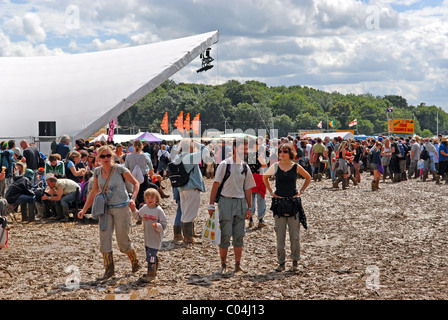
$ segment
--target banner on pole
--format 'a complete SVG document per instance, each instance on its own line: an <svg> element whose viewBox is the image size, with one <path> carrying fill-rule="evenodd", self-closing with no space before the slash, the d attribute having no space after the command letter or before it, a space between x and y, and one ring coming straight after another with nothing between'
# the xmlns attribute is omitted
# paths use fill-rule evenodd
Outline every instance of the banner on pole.
<svg viewBox="0 0 448 320"><path fill-rule="evenodd" d="M391 133L407 133L409 134L414 133L414 120L404 119L389 119L388 122L388 131Z"/></svg>

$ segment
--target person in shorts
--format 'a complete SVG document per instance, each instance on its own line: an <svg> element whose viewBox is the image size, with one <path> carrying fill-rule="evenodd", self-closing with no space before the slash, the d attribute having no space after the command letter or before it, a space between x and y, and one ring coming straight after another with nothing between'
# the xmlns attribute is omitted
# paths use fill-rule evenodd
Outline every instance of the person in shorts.
<svg viewBox="0 0 448 320"><path fill-rule="evenodd" d="M230 164L230 173L222 188L221 196L218 201L219 216L219 220L221 231L221 240L219 247L221 266L219 273L224 273L226 269L227 254L231 238L234 250L235 260L235 273L246 271L240 265L243 250L245 231L245 219L250 219L252 215L252 190L256 185L251 171L243 159L248 155L248 140L240 141L239 139L233 141L233 155L220 163L216 171L215 177L210 196L210 204L208 210L211 217L215 209L215 200L219 187L222 183L227 170L227 164Z"/></svg>

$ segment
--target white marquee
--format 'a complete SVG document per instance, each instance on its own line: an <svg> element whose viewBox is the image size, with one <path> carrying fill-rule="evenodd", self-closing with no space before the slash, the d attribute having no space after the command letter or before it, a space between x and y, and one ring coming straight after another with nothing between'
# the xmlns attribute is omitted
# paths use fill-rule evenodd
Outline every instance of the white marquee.
<svg viewBox="0 0 448 320"><path fill-rule="evenodd" d="M0 57L0 103L1 115L0 136L13 138L30 137L34 138L39 136L39 122L56 122L56 138L68 133L72 139L87 138L99 130L196 58L219 39L219 32L215 31L184 38L145 45L113 50L70 55L35 57Z"/></svg>

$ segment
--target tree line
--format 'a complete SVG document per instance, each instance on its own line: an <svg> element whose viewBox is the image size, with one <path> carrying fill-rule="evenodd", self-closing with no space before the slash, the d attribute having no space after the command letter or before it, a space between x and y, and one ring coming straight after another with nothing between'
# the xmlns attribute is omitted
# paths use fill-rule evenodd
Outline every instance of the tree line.
<svg viewBox="0 0 448 320"><path fill-rule="evenodd" d="M448 114L441 108L433 105L427 106L424 102L417 106L409 105L405 98L396 95L374 96L370 94L343 94L336 92L327 92L304 86L283 86L269 87L264 83L256 81L248 81L244 83L234 80L218 85L177 83L169 79L117 118L121 134L132 128L152 132L161 132L160 124L167 111L169 117L170 131L175 129L174 122L181 111L192 116L200 113L202 130L215 129L222 131L226 129L256 129L278 129L278 136L285 136L290 132L297 132L301 130L316 130L321 120L323 124L323 129L327 128L327 121L334 121L334 129L354 129L347 125L356 118L358 134L373 135L388 132L387 117L397 119L415 119L415 134L424 137L431 137L437 133L437 117L438 119L438 133L448 131ZM393 106L393 112L387 114L385 110Z"/></svg>

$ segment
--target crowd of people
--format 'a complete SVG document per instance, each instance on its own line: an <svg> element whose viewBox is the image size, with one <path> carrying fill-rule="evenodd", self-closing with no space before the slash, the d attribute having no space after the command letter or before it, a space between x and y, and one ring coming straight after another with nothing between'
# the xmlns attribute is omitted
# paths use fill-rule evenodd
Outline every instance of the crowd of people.
<svg viewBox="0 0 448 320"><path fill-rule="evenodd" d="M355 186L361 181L361 172L369 172L373 177L371 183L372 191L378 190L380 182L389 179L395 184L412 178L427 181L430 173L437 185L444 179L448 185L448 152L447 139L441 136L434 138L380 136L363 140L335 138L311 139L289 136L271 140L261 137L255 139L211 140L197 141L190 139L172 142L153 143L137 140L125 144L101 141L90 143L81 139L75 141L74 148L70 148L70 137L63 135L58 142L54 142L48 155L41 154L34 145L22 140L18 149L14 140L1 142L0 205L1 214L6 215L10 211L21 211L21 221L27 223L43 220L93 222L85 215L94 209L97 196L104 193L107 199L107 214L100 214L98 221L100 232L100 250L103 256L105 271L102 279L109 279L115 272L112 251L112 235L115 230L119 250L130 258L133 273L140 269L139 258L129 235L132 216L144 228L148 279L154 279L159 265L158 256L168 222L160 203L169 196L165 191L168 185L172 188L173 200L178 204L173 226L174 240L190 244L195 242L194 223L200 211L201 194L206 193L205 179L213 179L208 210L210 216L218 210L221 234L219 253L221 265L218 273L226 273L228 249L233 245L235 264L234 272L245 272L241 264L246 226L261 229L265 227L266 195L272 196L270 209L274 215L277 246L278 273L285 270L286 258L285 248L286 234L288 229L291 245L292 271L297 270L300 257L299 226L307 228L306 217L300 198L313 179L318 184L324 177L331 179L333 188L348 188L351 181ZM174 167L181 168L177 181L186 180L182 183L162 184ZM299 189L297 179L304 179ZM275 181L275 188L271 188L271 181Z"/></svg>

